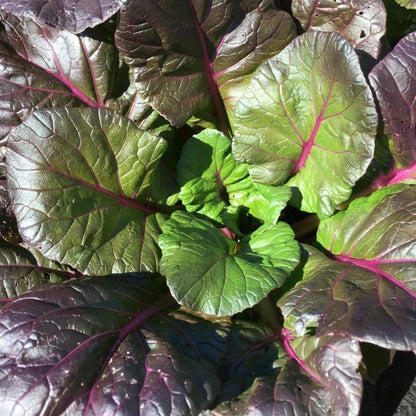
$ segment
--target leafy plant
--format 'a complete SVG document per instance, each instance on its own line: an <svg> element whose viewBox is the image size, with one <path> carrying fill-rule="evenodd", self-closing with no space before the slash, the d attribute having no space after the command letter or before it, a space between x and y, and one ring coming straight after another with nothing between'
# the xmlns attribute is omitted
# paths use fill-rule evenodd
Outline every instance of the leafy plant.
<svg viewBox="0 0 416 416"><path fill-rule="evenodd" d="M74 2L0 1L0 141L2 148L0 179L0 374L0 411L9 415L233 414L358 415L363 395L363 380L374 380L390 363L390 351L416 351L416 120L416 42L414 2L373 0L293 1L287 12L282 2L267 0L108 1ZM401 5L407 7L408 27L393 25ZM391 30L385 30L392 9Z"/></svg>

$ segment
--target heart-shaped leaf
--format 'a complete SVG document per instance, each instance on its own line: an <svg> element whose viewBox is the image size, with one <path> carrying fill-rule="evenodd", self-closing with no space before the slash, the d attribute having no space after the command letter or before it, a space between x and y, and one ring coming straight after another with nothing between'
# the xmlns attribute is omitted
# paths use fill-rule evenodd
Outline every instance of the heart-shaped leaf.
<svg viewBox="0 0 416 416"><path fill-rule="evenodd" d="M186 212L175 212L163 226L163 232L158 242L162 250L162 257L159 270L167 277L167 282L173 296L181 304L191 309L213 315L221 316L232 315L256 304L272 290L279 287L297 264L299 256L299 248L291 229L287 224L281 222L274 226L263 226L250 235L245 236L238 242L229 238L207 221L199 219Z"/></svg>
<svg viewBox="0 0 416 416"><path fill-rule="evenodd" d="M35 246L48 258L67 264L86 274L97 275L132 272L141 269L156 271L159 255L157 241L160 222L163 218L156 208L146 205L152 173L166 147L165 141L161 138L140 130L128 119L110 110L93 108L46 110L33 113L27 120L13 130L8 137L9 142L7 168L12 206L18 222L21 236L27 244Z"/></svg>
<svg viewBox="0 0 416 416"><path fill-rule="evenodd" d="M268 184L281 184L293 176L287 184L298 187L302 195L302 209L311 212L317 212L320 217L329 216L338 204L347 199L355 182L364 174L373 154L377 122L377 116L372 95L360 67L356 53L342 37L335 33L309 32L297 38L277 56L260 65L244 95L236 106L235 137L233 144L233 153L237 161L250 163L250 174L257 181Z"/></svg>

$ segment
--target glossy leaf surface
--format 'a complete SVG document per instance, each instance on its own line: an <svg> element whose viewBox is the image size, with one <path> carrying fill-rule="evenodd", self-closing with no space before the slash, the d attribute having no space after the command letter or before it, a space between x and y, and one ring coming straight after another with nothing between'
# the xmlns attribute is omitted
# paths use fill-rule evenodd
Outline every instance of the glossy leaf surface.
<svg viewBox="0 0 416 416"><path fill-rule="evenodd" d="M355 182L364 174L373 154L377 117L371 93L360 68L357 56L349 44L336 33L311 32L298 37L278 55L260 66L253 77L248 88L236 107L235 136L233 143L233 153L237 161L250 163L250 173L256 181L268 184L281 184L293 176L286 184L298 187L302 195L302 209L311 212L317 212L320 217L329 216L337 204L347 199Z"/></svg>
<svg viewBox="0 0 416 416"><path fill-rule="evenodd" d="M32 111L47 107L55 107L102 106L111 95L113 81L111 71L117 71L118 62L114 46L85 36L79 37L67 32L46 26L27 18L14 16L3 13L1 15L2 29L0 33L0 95L1 99L0 110L0 141L15 126L28 117Z"/></svg>
<svg viewBox="0 0 416 416"><path fill-rule="evenodd" d="M281 348L273 369L268 374L258 378L252 384L237 400L222 404L211 413L215 415L239 414L243 415L254 414L275 416L286 415L306 415L317 416L331 414L350 416L358 414L362 384L360 375L356 372L361 356L358 343L341 337L304 337L297 344L295 355L302 366L292 358L288 359L282 353Z"/></svg>
<svg viewBox="0 0 416 416"><path fill-rule="evenodd" d="M188 140L182 152L178 167L178 181L181 186L179 196L189 212L195 212L205 215L222 224L222 214L227 208L231 211L230 207L246 206L251 215L264 222L273 224L277 222L281 211L285 206L291 195L290 189L281 187L272 187L253 183L246 165L236 163L231 152L231 141L221 133L210 129L205 129L204 131Z"/></svg>
<svg viewBox="0 0 416 416"><path fill-rule="evenodd" d="M83 273L97 275L131 272L141 269L155 271L159 255L157 239L161 217L157 210L145 204L152 172L167 146L163 139L138 129L131 121L109 110L84 108L80 109L64 109L35 112L9 135L7 166L12 204L23 239L30 245L36 246L46 257L70 265Z"/></svg>
<svg viewBox="0 0 416 416"><path fill-rule="evenodd" d="M186 212L175 212L163 227L163 232L159 240L162 251L160 270L167 278L167 282L173 296L181 304L191 309L213 315L221 316L232 315L256 304L272 290L281 285L289 273L298 264L299 248L291 229L286 223L279 223L275 226L264 226L237 242L229 238L207 221L199 219Z"/></svg>
<svg viewBox="0 0 416 416"><path fill-rule="evenodd" d="M215 113L221 130L225 133L229 128L223 100L233 102L242 94L240 90L248 77L260 63L279 52L295 34L295 27L292 19L286 12L274 10L269 1L256 1L240 2L225 0L182 0L178 2L164 1L129 0L122 3L120 23L116 35L116 42L125 60L133 69L137 88L153 107L174 125L182 125L193 115L208 113ZM224 104L232 109L233 105Z"/></svg>
<svg viewBox="0 0 416 416"><path fill-rule="evenodd" d="M34 17L52 26L55 26L75 33L79 33L90 27L94 26L105 21L119 9L119 0L20 0L11 1L9 0L0 0L0 8L17 16Z"/></svg>
<svg viewBox="0 0 416 416"><path fill-rule="evenodd" d="M225 348L224 338L227 330L184 312L169 310L171 299L160 295L160 281L154 275L150 284L138 275L131 280L116 278L100 278L38 287L5 306L0 313L0 388L1 396L0 409L2 413L13 416L23 414L73 415L90 414L150 414L157 408L161 415L197 413L210 405L217 395L220 386L215 370Z"/></svg>
<svg viewBox="0 0 416 416"><path fill-rule="evenodd" d="M319 227L318 238L321 244L333 254L333 260L314 249L308 248L310 255L304 271L303 280L278 302L287 320L299 334L303 334L310 328L317 328L317 334L342 334L387 348L410 350L416 349L416 333L414 324L416 320L415 262L416 254L415 203L413 186L398 185L375 192L371 197L359 199L353 202L347 211L341 212L323 222Z"/></svg>

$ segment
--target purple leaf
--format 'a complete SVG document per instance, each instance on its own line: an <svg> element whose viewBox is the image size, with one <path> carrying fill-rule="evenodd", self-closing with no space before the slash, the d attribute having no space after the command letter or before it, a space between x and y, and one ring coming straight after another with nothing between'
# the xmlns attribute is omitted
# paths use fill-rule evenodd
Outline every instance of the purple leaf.
<svg viewBox="0 0 416 416"><path fill-rule="evenodd" d="M382 0L362 0L358 1L352 0L294 0L292 3L292 9L294 17L298 19L305 30L316 30L332 32L333 31L340 33L354 48L363 50L375 58L379 55L381 47L380 40L386 31L386 19L387 15L385 7Z"/></svg>
<svg viewBox="0 0 416 416"><path fill-rule="evenodd" d="M390 147L395 161L393 170L387 175L379 179L375 186L380 187L400 182L414 182L416 177L416 105L414 97L416 96L416 32L413 32L402 39L390 53L379 63L372 70L369 77L378 99L383 117L384 125L384 132L390 141Z"/></svg>
<svg viewBox="0 0 416 416"><path fill-rule="evenodd" d="M273 416L290 415L304 415L319 416L333 413L339 415L358 415L362 390L362 382L357 370L361 355L358 342L346 338L336 337L304 337L297 340L296 355L298 362L291 357L285 361L281 357L275 362L272 374L257 378L251 386L236 400L223 404L214 410L214 415L242 415L253 414Z"/></svg>
<svg viewBox="0 0 416 416"><path fill-rule="evenodd" d="M102 23L119 10L119 0L12 0L0 0L0 9L4 10L17 16L34 17L50 25L65 29L74 33L79 33L90 27L96 26L97 24Z"/></svg>
<svg viewBox="0 0 416 416"><path fill-rule="evenodd" d="M112 414L150 414L157 409L160 414L196 414L210 405L218 394L220 384L215 372L225 346L220 324L213 324L186 313L169 311L171 298L159 295L163 279L153 278L144 279L137 276L130 281L118 278L93 278L61 284L38 287L14 300L4 307L0 313L0 407L1 413L9 415L26 414L70 415L87 414L97 415Z"/></svg>
<svg viewBox="0 0 416 416"><path fill-rule="evenodd" d="M193 115L214 112L219 121L220 129L227 135L228 123L224 102L228 111L232 111L233 104L240 95L247 78L261 62L274 55L284 47L296 33L292 18L287 13L273 9L268 1L251 1L241 5L235 1L215 0L211 2L203 0L182 0L178 2L161 1L129 0L122 3L120 23L116 35L116 43L128 65L132 66L138 90L151 105L174 125L182 125Z"/></svg>
<svg viewBox="0 0 416 416"><path fill-rule="evenodd" d="M416 207L414 186L395 185L375 192L371 197L358 199L351 204L347 211L341 212L322 222L318 231L318 240L332 255L332 260L315 249L309 247L310 256L304 270L303 279L298 285L279 300L279 304L287 321L302 336L310 327L317 328L317 335L343 335L391 349L416 350L416 288L414 275L416 252Z"/></svg>
<svg viewBox="0 0 416 416"><path fill-rule="evenodd" d="M88 37L79 37L70 33L49 27L44 27L37 22L26 18L13 16L2 13L2 29L0 33L0 95L1 99L0 110L0 141L15 126L25 119L33 110L47 107L78 106L85 105L93 107L104 106L111 94L112 82L111 71L116 69L117 57L114 46Z"/></svg>
<svg viewBox="0 0 416 416"><path fill-rule="evenodd" d="M152 174L167 145L163 139L138 129L130 120L108 109L87 108L69 109L35 111L27 120L13 130L8 137L9 143L7 162L7 169L12 207L18 222L20 234L26 243L39 249L48 258L69 265L83 273L93 275L133 272L139 270L156 270L160 254L157 242L160 224L164 218L157 208L148 205L146 201L151 185Z"/></svg>

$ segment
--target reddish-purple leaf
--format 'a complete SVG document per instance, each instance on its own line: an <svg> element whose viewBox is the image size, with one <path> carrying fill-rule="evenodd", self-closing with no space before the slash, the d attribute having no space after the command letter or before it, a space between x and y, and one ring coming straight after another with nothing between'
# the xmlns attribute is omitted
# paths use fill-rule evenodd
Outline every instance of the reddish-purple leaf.
<svg viewBox="0 0 416 416"><path fill-rule="evenodd" d="M17 16L34 17L50 25L76 33L80 33L89 27L91 27L103 22L119 10L119 0L0 0L0 9L4 10Z"/></svg>
<svg viewBox="0 0 416 416"><path fill-rule="evenodd" d="M413 32L402 39L390 53L379 63L373 69L370 74L370 81L376 93L383 117L384 125L384 132L389 139L394 161L394 168L389 174L379 179L374 186L379 187L400 182L415 182L416 174L416 49L416 32Z"/></svg>
<svg viewBox="0 0 416 416"><path fill-rule="evenodd" d="M362 0L358 1L352 0L294 0L292 3L292 9L294 17L298 19L305 30L316 30L332 32L333 31L340 33L354 48L363 50L375 58L379 55L381 47L380 40L386 31L386 19L387 15L385 7L382 0Z"/></svg>
<svg viewBox="0 0 416 416"><path fill-rule="evenodd" d="M193 115L215 112L220 128L224 133L228 133L228 123L224 105L231 111L236 100L242 93L241 89L248 77L260 63L279 52L295 36L295 27L292 18L285 12L275 10L271 5L271 1L253 1L241 3L236 1L220 0L209 1L203 0L182 0L174 2L168 1L127 0L122 3L120 23L116 35L116 43L126 61L133 69L137 88L150 104L174 125L182 125Z"/></svg>

